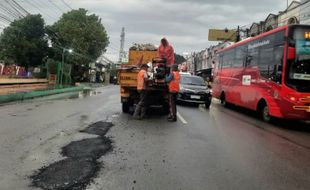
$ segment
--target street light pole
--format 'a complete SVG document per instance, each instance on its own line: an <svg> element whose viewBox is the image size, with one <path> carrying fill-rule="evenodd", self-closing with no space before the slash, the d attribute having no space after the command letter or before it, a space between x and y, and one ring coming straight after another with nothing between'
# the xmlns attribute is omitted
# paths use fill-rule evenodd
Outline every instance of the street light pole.
<svg viewBox="0 0 310 190"><path fill-rule="evenodd" d="M64 65L65 53L67 50L69 53L73 53L73 51L74 50L70 49L63 48L62 57L61 69L60 82L60 87L62 87L63 83L63 69Z"/></svg>
<svg viewBox="0 0 310 190"><path fill-rule="evenodd" d="M63 48L62 56L61 69L60 82L60 86L62 89L63 79L63 72L64 58L65 50L67 49Z"/></svg>

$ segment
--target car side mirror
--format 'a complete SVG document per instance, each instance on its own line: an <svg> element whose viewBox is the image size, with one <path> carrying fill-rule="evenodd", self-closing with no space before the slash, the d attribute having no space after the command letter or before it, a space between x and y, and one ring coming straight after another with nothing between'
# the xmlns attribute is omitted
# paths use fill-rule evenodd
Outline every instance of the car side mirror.
<svg viewBox="0 0 310 190"><path fill-rule="evenodd" d="M296 49L292 47L289 47L288 50L288 60L294 60L296 57Z"/></svg>

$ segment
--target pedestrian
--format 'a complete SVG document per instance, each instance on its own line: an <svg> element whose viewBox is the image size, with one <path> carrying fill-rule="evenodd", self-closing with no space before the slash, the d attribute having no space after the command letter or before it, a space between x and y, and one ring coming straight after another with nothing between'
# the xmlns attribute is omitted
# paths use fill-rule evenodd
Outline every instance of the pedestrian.
<svg viewBox="0 0 310 190"><path fill-rule="evenodd" d="M171 46L166 38L162 38L161 41L161 43L157 51L158 51L158 57L159 57L166 60L166 66L169 68L173 65L175 61L174 50L172 46Z"/></svg>
<svg viewBox="0 0 310 190"><path fill-rule="evenodd" d="M179 90L180 75L178 69L178 65L174 64L175 65L172 65L170 73L166 78L166 82L168 83L169 93L169 101L170 113L167 119L169 120L167 121L173 121L173 122L177 121L177 110L176 105L177 97Z"/></svg>
<svg viewBox="0 0 310 190"><path fill-rule="evenodd" d="M146 64L142 64L141 69L138 74L137 79L137 89L139 93L140 97L138 104L137 103L133 117L135 119L136 119L140 120L144 118L146 114L148 101L147 98L146 84L148 79L147 70L150 67Z"/></svg>

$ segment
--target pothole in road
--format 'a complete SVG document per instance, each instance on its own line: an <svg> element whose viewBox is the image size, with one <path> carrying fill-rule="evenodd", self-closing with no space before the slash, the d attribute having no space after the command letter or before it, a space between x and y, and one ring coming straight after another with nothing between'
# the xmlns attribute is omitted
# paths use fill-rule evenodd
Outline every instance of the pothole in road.
<svg viewBox="0 0 310 190"><path fill-rule="evenodd" d="M109 130L113 125L113 124L109 122L100 121L90 125L84 130L79 132L83 132L100 136L96 138L85 139L78 141L74 141L62 148L62 155L68 157L68 158L52 164L39 170L37 173L31 176L32 182L32 186L41 188L47 190L78 190L85 189L87 185L91 182L98 172L102 166L95 160L98 159L109 151L113 149L111 140L104 136Z"/></svg>
<svg viewBox="0 0 310 190"><path fill-rule="evenodd" d="M109 130L113 125L111 122L107 122L99 121L101 122L97 122L92 124L88 127L86 129L79 131L82 132L90 134L93 134L101 136L104 136Z"/></svg>
<svg viewBox="0 0 310 190"><path fill-rule="evenodd" d="M43 168L39 170L38 174L31 177L33 181L33 186L48 190L78 190L83 189L90 183L92 178L94 178L99 170L100 166L96 161L90 158L81 158L77 159L70 158L51 164L50 166Z"/></svg>
<svg viewBox="0 0 310 190"><path fill-rule="evenodd" d="M112 149L111 140L105 137L97 137L99 138L82 139L84 140L72 142L66 146L62 148L62 155L65 156L73 158L88 157L90 157L96 159L100 158L102 156L107 152Z"/></svg>

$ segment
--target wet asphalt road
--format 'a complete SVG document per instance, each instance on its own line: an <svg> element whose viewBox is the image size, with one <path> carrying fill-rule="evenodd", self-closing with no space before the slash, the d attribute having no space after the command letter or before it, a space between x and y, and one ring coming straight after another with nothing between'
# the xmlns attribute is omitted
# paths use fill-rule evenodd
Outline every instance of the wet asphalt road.
<svg viewBox="0 0 310 190"><path fill-rule="evenodd" d="M165 116L153 115L142 121L133 120L130 115L122 114L119 99L119 86L109 86L97 89L97 94L83 98L60 100L51 100L45 99L22 103L0 106L0 189L37 189L29 186L31 182L29 178L35 171L42 167L62 159L61 148L71 142L96 136L88 134L78 133L91 123L103 120L113 122L114 125L107 134L113 141L113 151L106 154L98 160L103 166L96 177L86 189L92 190L111 189L174 189L178 190L183 189L197 190L216 189L310 189L310 124L301 122L281 122L271 125L259 121L252 112L238 108L224 108L214 101L210 110L206 110L202 107L178 106L179 118L178 123L170 123L166 121Z"/></svg>

